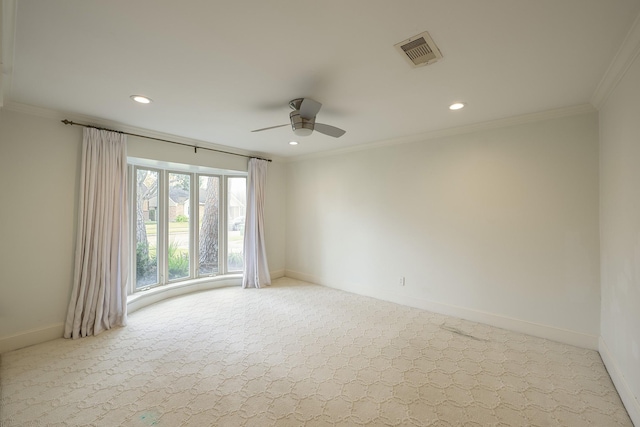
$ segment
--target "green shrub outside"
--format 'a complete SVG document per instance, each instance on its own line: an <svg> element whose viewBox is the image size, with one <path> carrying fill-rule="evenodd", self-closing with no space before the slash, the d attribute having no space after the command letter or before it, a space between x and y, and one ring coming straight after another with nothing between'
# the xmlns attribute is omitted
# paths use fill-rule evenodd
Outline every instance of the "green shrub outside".
<svg viewBox="0 0 640 427"><path fill-rule="evenodd" d="M168 256L169 278L171 280L177 278L185 277L189 275L189 258L188 253L185 253L180 250L177 243L171 242L168 248Z"/></svg>
<svg viewBox="0 0 640 427"><path fill-rule="evenodd" d="M243 267L243 254L238 252L230 252L228 255L228 266L229 270L241 270Z"/></svg>
<svg viewBox="0 0 640 427"><path fill-rule="evenodd" d="M138 287L149 284L155 281L157 274L156 275L157 264L155 255L147 255L149 251L145 244L141 242L137 244L136 251L136 285Z"/></svg>

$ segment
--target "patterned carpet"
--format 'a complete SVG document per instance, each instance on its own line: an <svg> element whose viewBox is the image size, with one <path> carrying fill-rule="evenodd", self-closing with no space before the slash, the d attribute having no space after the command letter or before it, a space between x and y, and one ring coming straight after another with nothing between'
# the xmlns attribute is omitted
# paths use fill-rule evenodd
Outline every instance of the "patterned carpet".
<svg viewBox="0 0 640 427"><path fill-rule="evenodd" d="M170 299L129 315L129 326L76 341L61 339L1 355L0 362L0 426L264 426L385 425L450 426L632 426L597 352L288 279L281 279L265 290L225 288Z"/></svg>

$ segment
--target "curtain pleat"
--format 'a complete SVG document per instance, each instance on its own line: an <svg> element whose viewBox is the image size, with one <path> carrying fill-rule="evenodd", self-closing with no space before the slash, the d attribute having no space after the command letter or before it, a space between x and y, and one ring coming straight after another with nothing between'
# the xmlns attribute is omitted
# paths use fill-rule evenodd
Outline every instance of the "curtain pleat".
<svg viewBox="0 0 640 427"><path fill-rule="evenodd" d="M264 208L266 191L267 161L253 158L249 162L247 184L247 202L245 218L244 253L243 288L253 287L258 288L271 284L270 275L267 261L266 248L264 237Z"/></svg>
<svg viewBox="0 0 640 427"><path fill-rule="evenodd" d="M126 322L126 293L129 271L129 232L127 190L126 135L89 128L84 128L83 141L78 220L73 288L67 313L64 338L77 338L96 334L116 326L124 326Z"/></svg>

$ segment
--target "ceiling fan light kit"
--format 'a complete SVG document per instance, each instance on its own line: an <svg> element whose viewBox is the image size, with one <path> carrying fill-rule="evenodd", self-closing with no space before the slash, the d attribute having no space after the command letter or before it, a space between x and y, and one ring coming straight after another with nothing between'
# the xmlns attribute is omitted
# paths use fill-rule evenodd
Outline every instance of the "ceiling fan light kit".
<svg viewBox="0 0 640 427"><path fill-rule="evenodd" d="M294 133L298 136L308 136L312 134L314 129L315 121L315 116L311 119L304 119L300 114L300 110L293 110L290 114L291 125Z"/></svg>
<svg viewBox="0 0 640 427"><path fill-rule="evenodd" d="M298 98L289 102L289 106L293 110L290 114L290 122L293 132L298 136L308 136L312 134L314 130L326 135L338 138L347 132L334 126L321 123L316 123L316 116L323 104L309 98ZM253 130L252 132L257 132L288 126L286 124Z"/></svg>

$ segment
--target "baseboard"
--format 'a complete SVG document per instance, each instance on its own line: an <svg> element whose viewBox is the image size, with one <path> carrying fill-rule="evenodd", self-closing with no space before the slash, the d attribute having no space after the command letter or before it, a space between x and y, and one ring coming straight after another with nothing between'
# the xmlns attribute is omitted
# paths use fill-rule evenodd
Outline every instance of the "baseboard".
<svg viewBox="0 0 640 427"><path fill-rule="evenodd" d="M291 270L285 270L285 276L361 295L375 298L438 313L494 326L501 328L568 344L583 348L598 350L598 340L597 336L509 317L501 315L429 300L424 298L398 293L392 293L364 287L351 285L347 286L325 281L321 278Z"/></svg>
<svg viewBox="0 0 640 427"><path fill-rule="evenodd" d="M64 329L64 322L41 328L29 330L21 333L10 336L0 338L0 354L26 347L63 337Z"/></svg>
<svg viewBox="0 0 640 427"><path fill-rule="evenodd" d="M128 298L127 307L128 314L130 314L142 308L165 299L194 292L230 286L240 286L242 283L242 275L232 275L220 276L210 279L203 279L152 289L148 291L135 294ZM14 350L41 343L63 337L64 329L64 323L60 323L43 328L30 330L10 336L4 337L0 337L0 354ZM285 269L270 272L271 279L274 280L285 276Z"/></svg>
<svg viewBox="0 0 640 427"><path fill-rule="evenodd" d="M604 364L629 415L635 426L640 426L640 403L635 397L619 368L616 360L611 353L602 337L599 337L599 352Z"/></svg>
<svg viewBox="0 0 640 427"><path fill-rule="evenodd" d="M402 304L446 315L452 316L501 328L551 340L575 346L594 350L598 350L598 337L593 335L514 318L498 314L432 301L418 297L390 294L386 294L388 300Z"/></svg>
<svg viewBox="0 0 640 427"><path fill-rule="evenodd" d="M279 270L271 271L270 274L271 281L285 276L285 272L284 268Z"/></svg>
<svg viewBox="0 0 640 427"><path fill-rule="evenodd" d="M320 278L304 273L293 270L285 269L285 273L284 276L287 277L308 282L311 283L330 287L323 282Z"/></svg>

